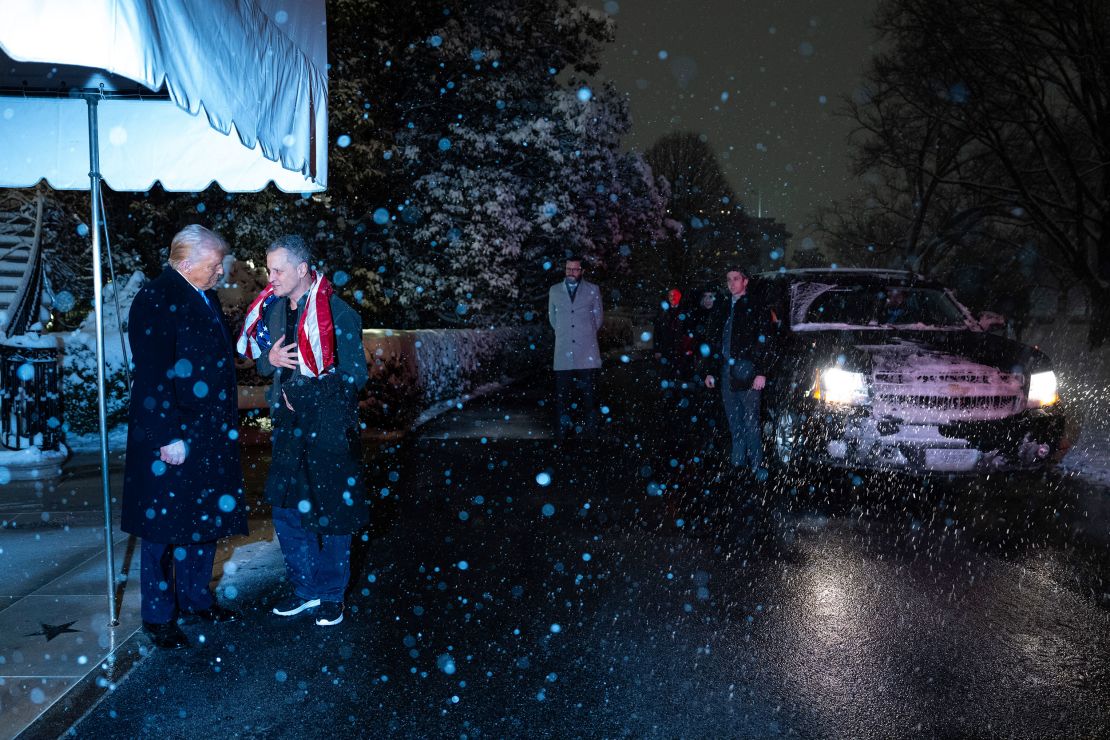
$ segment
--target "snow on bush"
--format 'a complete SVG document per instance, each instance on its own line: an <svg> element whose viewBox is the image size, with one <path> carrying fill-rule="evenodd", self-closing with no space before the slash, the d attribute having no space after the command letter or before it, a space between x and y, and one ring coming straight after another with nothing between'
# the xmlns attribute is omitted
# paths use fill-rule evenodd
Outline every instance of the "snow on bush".
<svg viewBox="0 0 1110 740"><path fill-rule="evenodd" d="M370 381L362 403L363 418L372 426L391 429L406 428L421 414L437 404L462 398L487 385L525 377L552 365L552 332L545 323L522 326L487 329L371 330L364 333L364 342L370 369ZM603 349L629 347L632 343L632 325L627 316L607 316L598 338Z"/></svg>
<svg viewBox="0 0 1110 740"><path fill-rule="evenodd" d="M95 315L91 312L78 329L64 335L64 353L62 367L62 391L64 400L65 428L68 436L98 433L98 401L96 371L97 365L95 327ZM134 272L120 288L118 296L119 314L116 305L116 287L120 282L109 283L103 290L103 310L105 369L105 383L108 429L112 429L126 423L129 399L124 347L129 358L130 350L127 340L127 319L132 301L147 280L142 272Z"/></svg>
<svg viewBox="0 0 1110 740"><path fill-rule="evenodd" d="M543 362L550 362L550 346L540 325L485 329L370 330L364 334L364 343L369 363L371 379L362 405L364 419L372 426L395 429L407 427L420 413L440 402L462 397L485 385L523 376L541 367Z"/></svg>

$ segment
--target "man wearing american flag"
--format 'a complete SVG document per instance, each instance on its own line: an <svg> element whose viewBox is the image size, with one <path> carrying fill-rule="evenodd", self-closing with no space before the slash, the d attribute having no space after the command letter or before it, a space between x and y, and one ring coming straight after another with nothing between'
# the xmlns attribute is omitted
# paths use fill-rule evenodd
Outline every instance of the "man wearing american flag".
<svg viewBox="0 0 1110 740"><path fill-rule="evenodd" d="M236 348L243 355L255 359L260 373L274 380L269 394L273 453L265 490L294 593L273 606L273 614L287 617L309 610L318 626L333 626L343 621L345 591L350 575L351 536L367 524L370 511L362 468L357 396L369 377L362 341L360 316L333 291L329 280L312 266L311 248L300 236L288 235L275 240L267 249L268 285L250 307Z"/></svg>

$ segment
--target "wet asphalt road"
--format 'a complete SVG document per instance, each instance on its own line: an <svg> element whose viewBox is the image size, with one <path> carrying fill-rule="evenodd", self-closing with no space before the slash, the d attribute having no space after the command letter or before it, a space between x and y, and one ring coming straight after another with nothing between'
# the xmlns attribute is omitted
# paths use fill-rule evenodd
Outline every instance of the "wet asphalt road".
<svg viewBox="0 0 1110 740"><path fill-rule="evenodd" d="M438 419L406 445L380 450L371 462L383 497L351 587L348 619L336 628L317 628L309 618L278 619L267 608L284 587L274 579L239 595L247 623L185 628L206 641L190 651L150 655L73 730L77 737L768 737L777 736L875 738L923 736L1104 737L1110 727L1110 594L1107 522L1086 509L1092 495L1077 483L1054 479L1005 479L982 484L861 479L830 472L762 487L716 478L719 467L704 426L688 422L698 397L656 393L650 367L636 363L607 370L602 401L608 406L610 443L597 452L562 453L551 448L543 378Z"/></svg>

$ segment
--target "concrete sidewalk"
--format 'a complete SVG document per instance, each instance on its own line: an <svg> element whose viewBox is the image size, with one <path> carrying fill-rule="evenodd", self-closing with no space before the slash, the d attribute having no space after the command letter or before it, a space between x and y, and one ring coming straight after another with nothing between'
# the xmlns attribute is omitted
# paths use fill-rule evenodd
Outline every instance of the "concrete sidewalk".
<svg viewBox="0 0 1110 740"><path fill-rule="evenodd" d="M110 625L99 454L77 454L66 463L60 480L11 482L0 491L0 740L17 737L35 723L34 735L60 734L112 687L136 661L149 652L149 644L141 631L138 582L139 563L137 540L119 530L119 497L122 485L122 454L110 457L110 477L113 502L113 541L118 625ZM213 579L221 598L231 601L246 579L279 578L283 568L266 509L250 520L251 535L221 542ZM260 453L245 453L245 462ZM258 464L247 464L257 476Z"/></svg>
<svg viewBox="0 0 1110 740"><path fill-rule="evenodd" d="M120 593L119 626L109 627L102 504L99 481L88 474L88 467L97 461L74 459L62 478L52 481L10 482L0 494L0 738L9 738L19 733L105 659L137 629L137 599L125 591ZM127 535L114 536L117 572L126 573L128 568ZM118 458L111 467L119 471Z"/></svg>

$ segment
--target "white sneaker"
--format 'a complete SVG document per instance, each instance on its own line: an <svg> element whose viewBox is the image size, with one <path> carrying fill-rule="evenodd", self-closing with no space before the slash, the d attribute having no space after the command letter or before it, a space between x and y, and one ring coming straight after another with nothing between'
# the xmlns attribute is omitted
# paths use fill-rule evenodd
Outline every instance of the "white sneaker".
<svg viewBox="0 0 1110 740"><path fill-rule="evenodd" d="M313 599L305 599L296 595L292 595L280 601L273 607L272 611L275 615L282 616L292 616L306 610L320 606L321 602L319 598Z"/></svg>
<svg viewBox="0 0 1110 740"><path fill-rule="evenodd" d="M333 626L338 624L343 621L344 615L344 603L340 602L324 601L320 606L315 615L315 624L319 626Z"/></svg>

